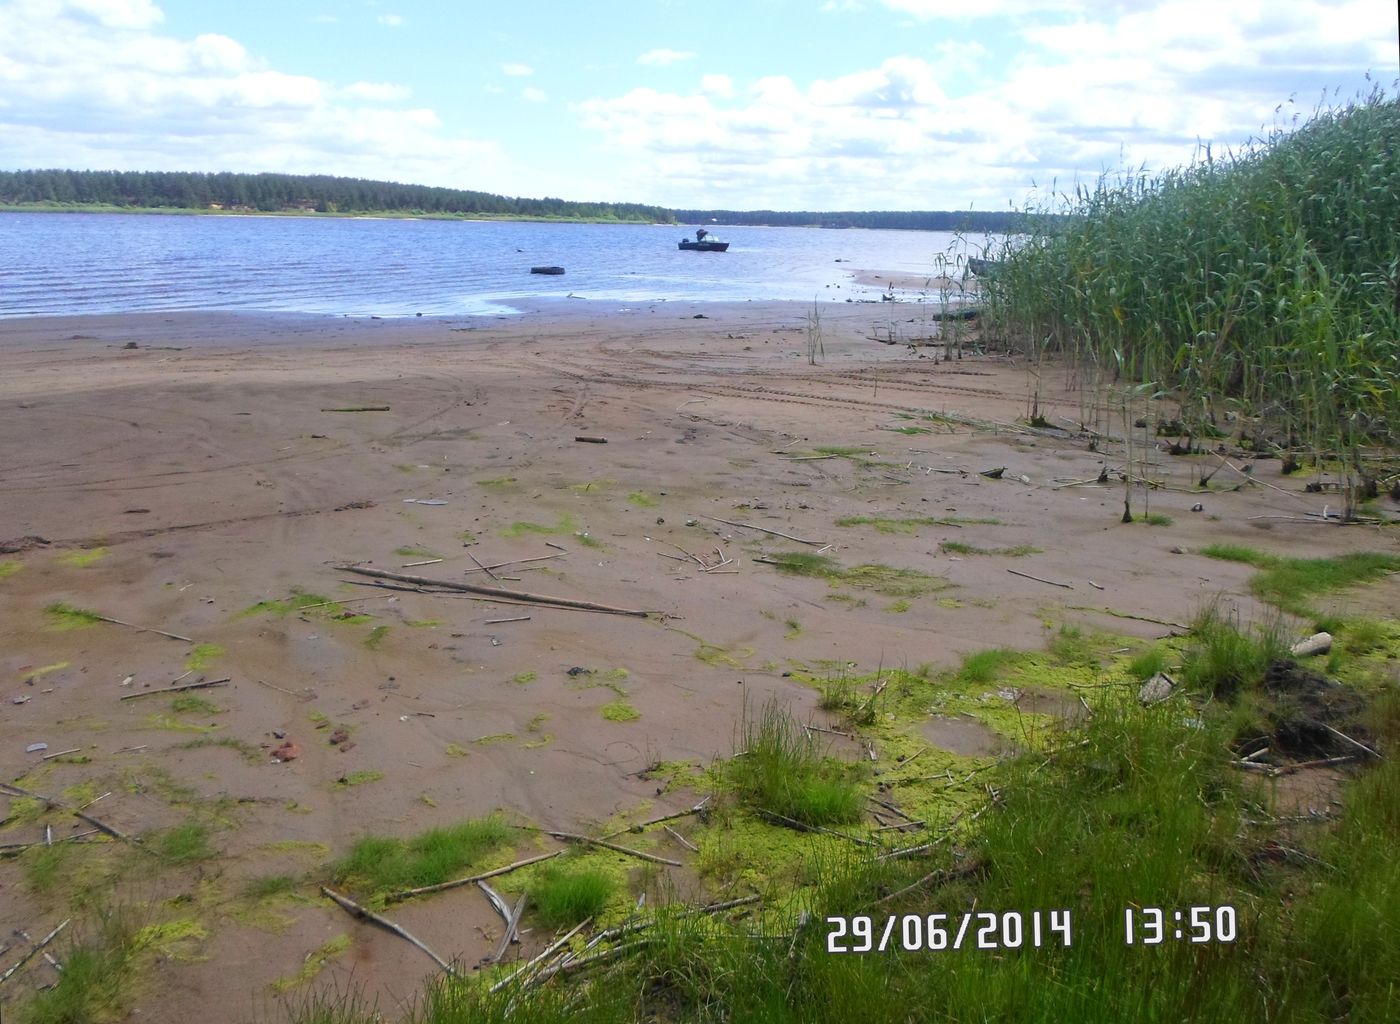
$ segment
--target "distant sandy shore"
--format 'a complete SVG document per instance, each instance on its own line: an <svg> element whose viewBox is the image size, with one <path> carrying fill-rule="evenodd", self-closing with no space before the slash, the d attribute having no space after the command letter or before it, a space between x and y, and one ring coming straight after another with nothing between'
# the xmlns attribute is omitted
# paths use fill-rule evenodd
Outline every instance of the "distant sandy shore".
<svg viewBox="0 0 1400 1024"><path fill-rule="evenodd" d="M369 830L403 836L498 809L548 828L584 830L623 814L687 807L685 792L659 794L648 765L730 755L741 710L773 695L820 719L814 691L783 676L792 664L950 665L972 649L1041 645L1047 618L1138 636L1162 636L1218 590L1244 594L1249 567L1190 554L1209 539L1290 552L1299 544L1363 548L1370 537L1252 516L1299 514L1313 498L1261 487L1203 497L1186 492L1195 468L1159 452L1152 474L1175 486L1150 496L1174 526L1120 525L1123 487L1094 484L1105 459L1081 438L1023 428L1032 383L1016 361L1000 355L943 361L943 349L876 344L924 332L913 305L834 303L821 307L822 360L808 365L809 305L772 303L619 305L562 300L515 317L385 320L230 314L169 314L0 321L0 543L21 549L0 557L0 772L55 794L86 783L105 793L102 817L133 834L179 822L179 803L120 785L132 773L171 780L202 798L232 798L210 883L234 891L250 877L307 872ZM365 984L388 1010L417 991L426 961L394 936L349 923L335 907L289 902L280 929L229 916L202 942L199 961L162 960L140 1019L179 1022L216 1004L243 1007L335 935L354 929L354 954L330 965L324 978ZM780 575L754 557L802 546L722 519L824 543L842 565L881 562L944 576L952 589L902 603L873 593L835 593L824 580ZM369 588L335 566L346 563L490 584L476 567L527 559L496 569L500 586L665 614L653 620ZM481 898L404 903L395 919L438 950L472 963L495 947L500 926ZM118 698L200 675L232 681L209 694L224 710L209 733L170 723L166 701ZM110 623L57 632L43 609L57 601L218 646L205 666L183 677L191 644ZM50 910L13 860L2 860L0 886L11 923L46 920ZM347 601L368 623L254 610L300 590ZM1039 381L1041 414L1076 429L1081 406L1058 373ZM852 517L959 519L892 535L837 521ZM941 551L950 539L991 549L1030 545L1039 553L1011 560ZM593 679L610 679L641 717L614 722L600 712L618 693ZM82 751L87 762L41 761L37 744ZM1400 580L1374 587L1377 602L1400 603ZM285 737L301 749L288 764L269 757ZM348 742L332 746L316 715L347 731ZM736 560L732 572L701 572L719 553ZM384 776L361 786L336 784L360 771ZM818 445L848 454L818 459Z"/></svg>

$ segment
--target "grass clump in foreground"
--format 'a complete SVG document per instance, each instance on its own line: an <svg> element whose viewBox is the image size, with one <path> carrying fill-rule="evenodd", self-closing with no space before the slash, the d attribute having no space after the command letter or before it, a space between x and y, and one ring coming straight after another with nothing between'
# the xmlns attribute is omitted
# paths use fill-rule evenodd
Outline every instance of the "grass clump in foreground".
<svg viewBox="0 0 1400 1024"><path fill-rule="evenodd" d="M1388 573L1400 571L1400 556L1373 552L1361 552L1326 558L1304 559L1275 556L1241 545L1215 544L1201 548L1200 553L1212 558L1248 564L1260 570L1249 582L1250 590L1262 600L1294 614L1309 617L1315 613L1307 602L1311 597L1376 580Z"/></svg>
<svg viewBox="0 0 1400 1024"><path fill-rule="evenodd" d="M1264 1020L1287 1024L1394 1020L1400 1012L1400 928L1400 863L1388 854L1400 836L1400 767L1390 760L1349 788L1336 826L1274 823L1262 813L1252 777L1231 770L1221 716L1204 705L1196 722L1168 704L1144 709L1129 695L1102 699L1069 745L1006 763L988 777L999 795L958 842L940 845L928 859L826 863L805 908L818 923L832 916L865 915L897 923L888 949L866 955L832 955L827 942L847 950L863 948L857 936L827 927L793 928L794 908L760 929L751 918L731 923L698 915L658 915L652 928L623 940L631 950L581 985L487 992L488 985L448 980L433 981L424 1001L424 1024L462 1021L604 1022L726 1020L780 1024L842 1024L854 1020L907 1020L1201 1024ZM1125 941L1125 908L1167 907L1165 942ZM959 918L998 907L991 933L996 949L950 948ZM1172 909L1211 907L1212 942L1174 939ZM945 949L929 951L930 924L946 927ZM1305 856L1289 860L1269 855L1282 843ZM1030 921L1038 910L1040 943L1032 946ZM903 951L905 926L920 949ZM1233 922L1227 939L1213 929L1219 922Z"/></svg>
<svg viewBox="0 0 1400 1024"><path fill-rule="evenodd" d="M728 779L744 802L761 811L768 811L810 825L828 825L858 821L866 800L855 768L818 754L807 736L784 709L772 702L765 705L756 719L745 717L742 754L725 765Z"/></svg>
<svg viewBox="0 0 1400 1024"><path fill-rule="evenodd" d="M331 875L335 881L381 896L390 892L435 884L455 878L463 869L510 842L516 831L502 819L494 816L469 820L453 826L434 829L407 840L392 837L366 836L357 841L346 856L334 865Z"/></svg>
<svg viewBox="0 0 1400 1024"><path fill-rule="evenodd" d="M1217 602L1206 606L1192 623L1191 640L1183 658L1181 670L1182 681L1191 689L1227 699L1258 685L1272 662L1289 655L1278 621L1247 631L1241 631L1237 615L1223 611Z"/></svg>
<svg viewBox="0 0 1400 1024"><path fill-rule="evenodd" d="M536 871L530 890L530 898L542 923L550 928L566 928L597 915L605 908L615 891L615 883L609 875L596 869L551 863Z"/></svg>

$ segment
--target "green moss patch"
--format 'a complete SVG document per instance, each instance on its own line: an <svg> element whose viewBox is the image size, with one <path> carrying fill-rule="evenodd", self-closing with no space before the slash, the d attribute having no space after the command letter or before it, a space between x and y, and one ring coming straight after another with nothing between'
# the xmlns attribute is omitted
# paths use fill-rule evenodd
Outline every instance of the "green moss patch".
<svg viewBox="0 0 1400 1024"><path fill-rule="evenodd" d="M1201 548L1200 553L1209 557L1248 564L1260 570L1249 582L1250 590L1261 599L1293 614L1308 616L1316 614L1307 602L1310 598L1376 580L1389 573L1400 571L1400 555L1371 552L1361 552L1327 558L1306 559L1279 557L1240 545L1215 544Z"/></svg>

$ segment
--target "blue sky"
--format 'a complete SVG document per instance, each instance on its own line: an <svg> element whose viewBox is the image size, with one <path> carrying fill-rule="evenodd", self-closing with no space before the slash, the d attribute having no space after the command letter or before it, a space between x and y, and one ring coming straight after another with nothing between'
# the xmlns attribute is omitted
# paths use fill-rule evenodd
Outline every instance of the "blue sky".
<svg viewBox="0 0 1400 1024"><path fill-rule="evenodd" d="M1312 109L1334 89L1344 98L1369 87L1365 73L1393 94L1400 63L1394 0L802 0L476 3L433 0L0 0L0 166L275 171L344 174L533 196L638 201L667 206L796 209L1002 209L1025 200L1032 187L1094 178L1104 168L1178 165L1190 161L1198 140L1228 147Z"/></svg>

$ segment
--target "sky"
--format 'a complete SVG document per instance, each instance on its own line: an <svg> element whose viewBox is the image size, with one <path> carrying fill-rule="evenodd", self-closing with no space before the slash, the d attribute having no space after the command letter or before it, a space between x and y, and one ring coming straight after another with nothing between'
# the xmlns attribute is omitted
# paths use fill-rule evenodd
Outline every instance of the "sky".
<svg viewBox="0 0 1400 1024"><path fill-rule="evenodd" d="M789 210L1008 209L1120 168L1158 170L1188 164L1204 142L1220 152L1379 85L1393 97L1400 68L1396 0L646 0L493 0L0 0L0 167L322 173L583 201L631 201L668 207Z"/></svg>

